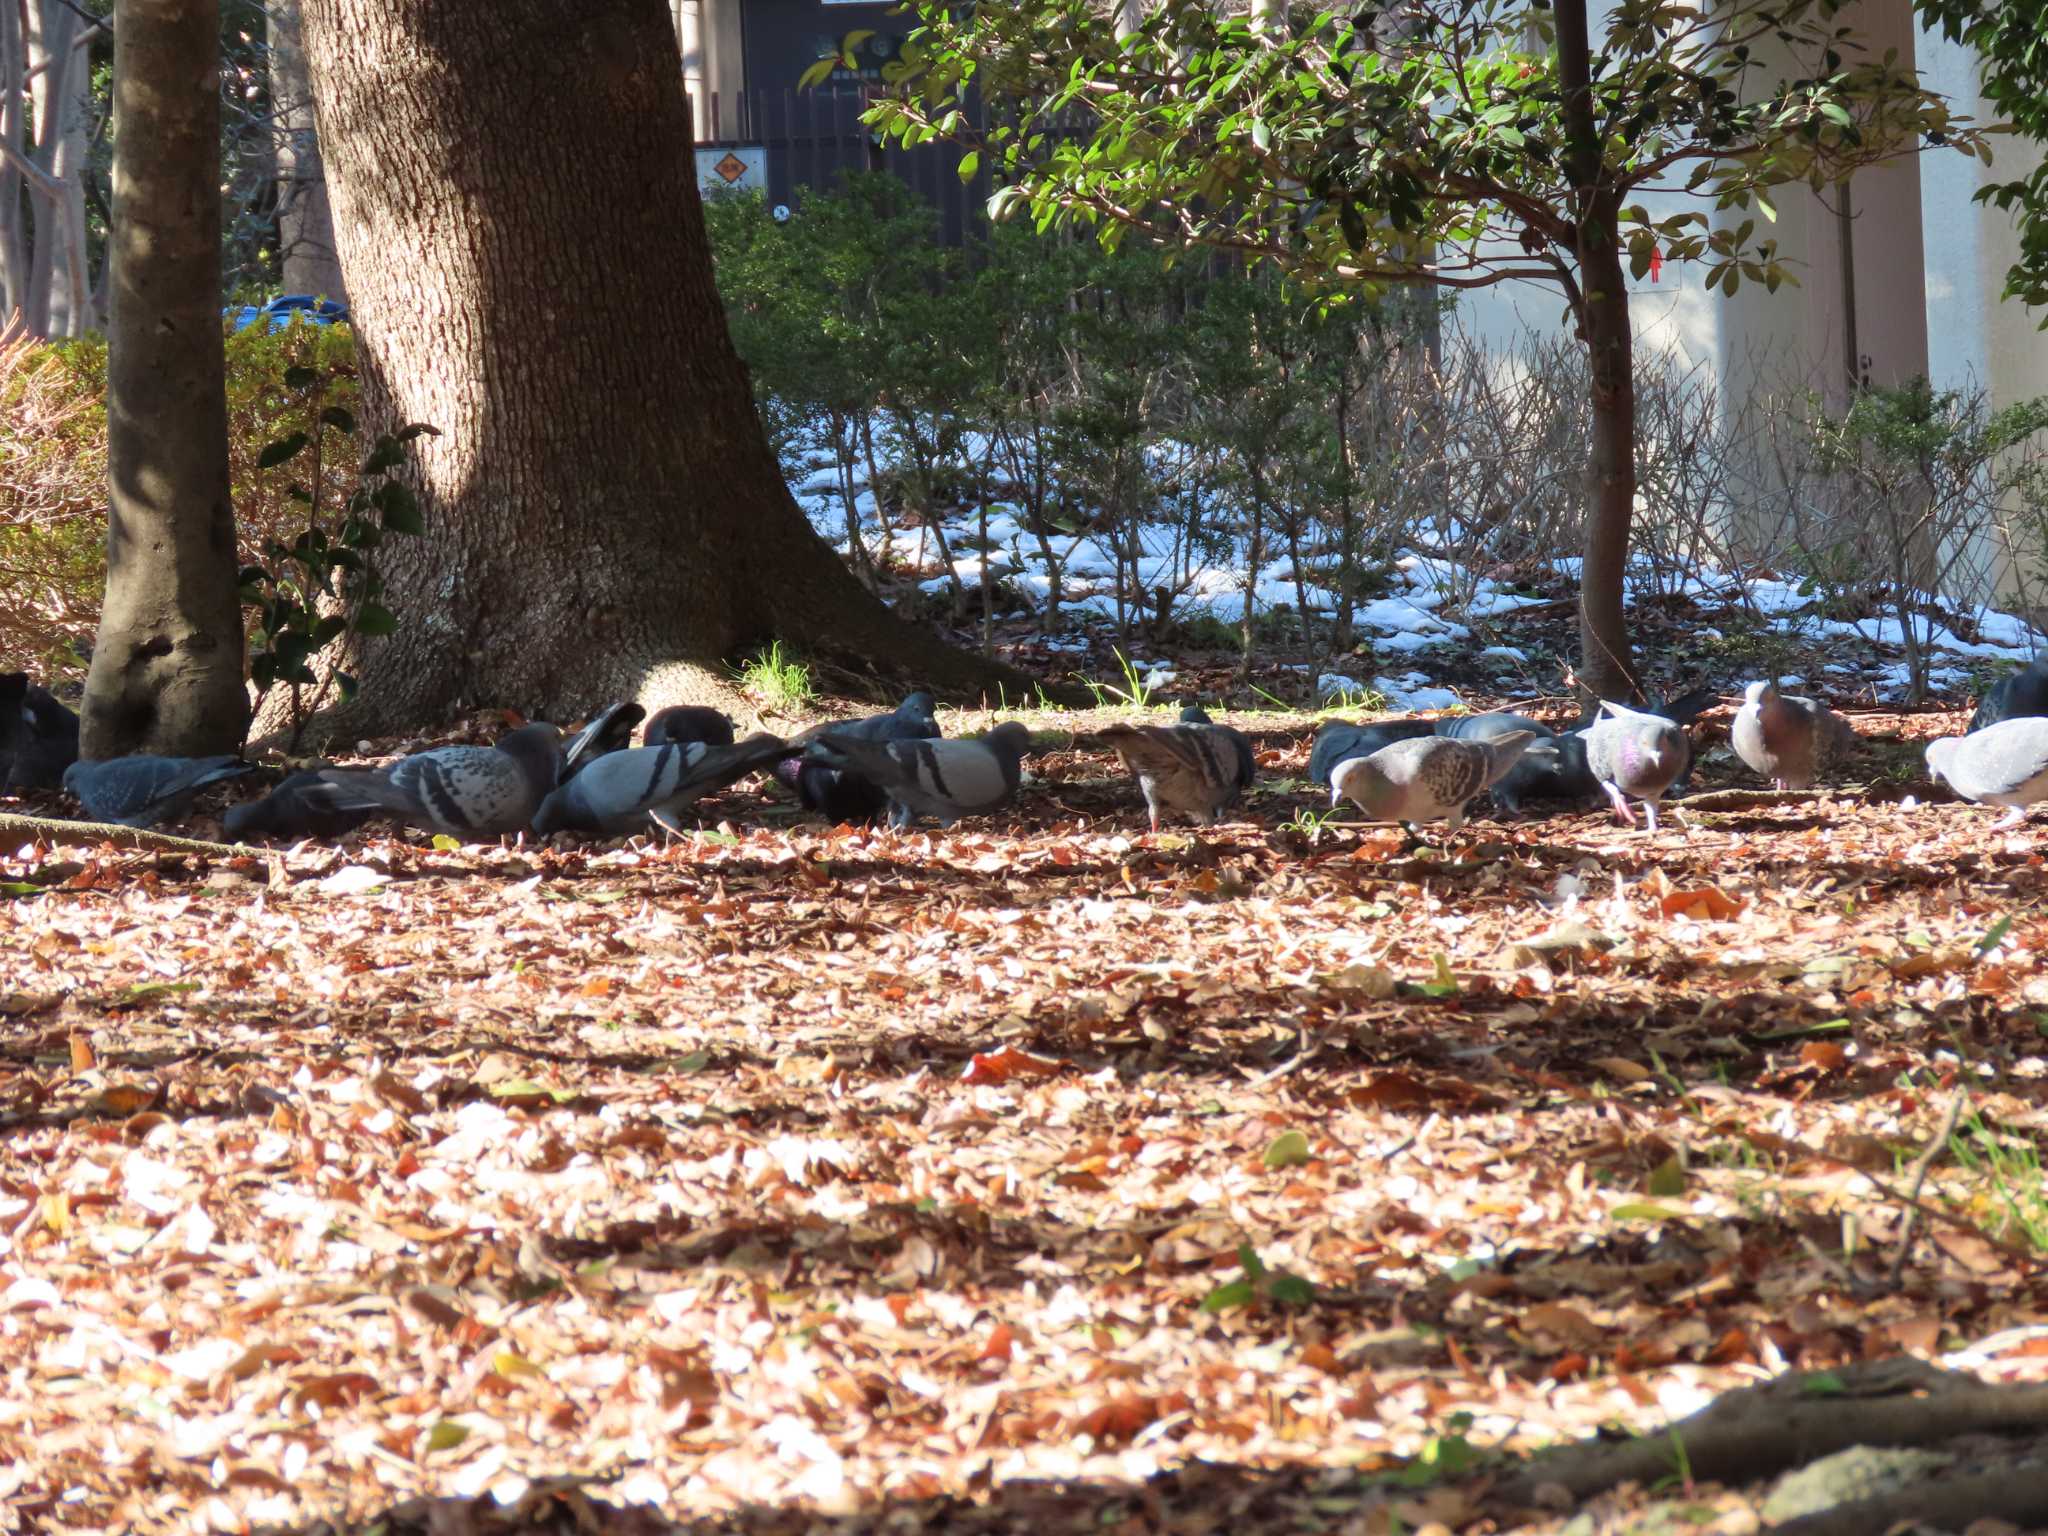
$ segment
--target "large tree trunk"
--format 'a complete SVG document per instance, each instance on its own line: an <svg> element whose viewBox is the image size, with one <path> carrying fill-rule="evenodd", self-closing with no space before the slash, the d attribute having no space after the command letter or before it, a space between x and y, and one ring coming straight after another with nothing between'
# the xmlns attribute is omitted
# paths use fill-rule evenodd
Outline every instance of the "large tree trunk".
<svg viewBox="0 0 2048 1536"><path fill-rule="evenodd" d="M1632 331L1619 242L1618 196L1608 179L1591 97L1586 0L1557 0L1555 18L1568 169L1576 195L1577 316L1589 354L1592 411L1587 515L1580 597L1580 686L1595 697L1623 701L1641 696L1625 620L1624 582L1636 488Z"/></svg>
<svg viewBox="0 0 2048 1536"><path fill-rule="evenodd" d="M316 295L343 302L346 297L317 133L298 0L273 0L267 11L270 89L277 130L278 211L283 288L287 293Z"/></svg>
<svg viewBox="0 0 2048 1536"><path fill-rule="evenodd" d="M896 621L859 584L798 512L760 427L715 289L696 183L677 37L661 0L303 0L303 22L330 195L358 328L363 400L376 427L418 420L442 431L413 445L427 537L388 547L387 592L399 633L367 647L349 729L409 727L479 703L568 716L620 696L650 704L725 695L724 661L773 637L867 676L878 670L958 696L1022 681Z"/></svg>
<svg viewBox="0 0 2048 1536"><path fill-rule="evenodd" d="M234 523L230 506L219 258L221 232L217 0L119 0L116 11L113 301L107 390L110 487L107 589L83 709L83 755L97 759L139 750L188 755L232 750L242 739L247 719Z"/></svg>

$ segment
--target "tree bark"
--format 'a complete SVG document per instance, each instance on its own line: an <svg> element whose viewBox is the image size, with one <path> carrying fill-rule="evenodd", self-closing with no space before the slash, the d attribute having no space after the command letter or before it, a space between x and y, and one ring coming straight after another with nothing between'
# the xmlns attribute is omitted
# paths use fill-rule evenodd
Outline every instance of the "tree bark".
<svg viewBox="0 0 2048 1536"><path fill-rule="evenodd" d="M97 759L139 750L195 755L232 750L243 738L247 717L234 524L230 505L219 265L221 234L217 0L119 0L116 15L113 299L107 388L110 489L107 590L82 712L82 752Z"/></svg>
<svg viewBox="0 0 2048 1536"><path fill-rule="evenodd" d="M1625 701L1642 696L1625 621L1624 583L1636 489L1632 330L1619 241L1619 196L1604 170L1600 128L1593 113L1586 0L1557 0L1555 12L1559 78L1564 91L1565 159L1577 201L1575 219L1578 290L1575 306L1589 356L1592 412L1587 515L1579 607L1581 643L1579 685L1594 697Z"/></svg>
<svg viewBox="0 0 2048 1536"><path fill-rule="evenodd" d="M620 697L650 705L726 696L724 662L771 639L870 676L879 669L958 697L1024 681L895 620L857 581L798 511L763 432L712 281L675 28L659 0L302 0L302 21L340 250L353 301L366 418L379 430L413 420L441 429L412 448L427 537L386 547L385 580L399 632L364 648L359 699L335 729L401 728L484 703L566 718Z"/></svg>
<svg viewBox="0 0 2048 1536"><path fill-rule="evenodd" d="M278 209L283 287L287 293L313 295L345 303L346 293L335 238L332 211L325 181L297 0L273 0L267 11L271 99L276 116Z"/></svg>

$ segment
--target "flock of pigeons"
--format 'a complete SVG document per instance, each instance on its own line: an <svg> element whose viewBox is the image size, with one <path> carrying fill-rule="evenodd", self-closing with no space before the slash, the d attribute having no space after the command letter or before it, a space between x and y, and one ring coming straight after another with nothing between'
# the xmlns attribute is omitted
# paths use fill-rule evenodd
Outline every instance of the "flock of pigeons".
<svg viewBox="0 0 2048 1536"><path fill-rule="evenodd" d="M917 691L889 713L817 726L788 739L764 732L736 741L731 721L717 710L679 705L648 717L638 704L613 705L571 737L544 721L517 727L491 747L454 746L422 751L381 769L317 768L293 773L262 798L229 809L223 825L229 837L336 837L378 816L464 839L568 831L609 837L680 828L676 820L698 799L768 770L807 808L835 821L952 822L1003 808L1016 796L1030 732L1014 720L973 739L942 738L931 694ZM1641 801L1653 833L1660 800L1685 784L1694 760L1689 725L1720 696L1703 689L1645 711L1607 702L1566 733L1508 711L1444 719L1325 724L1311 747L1310 776L1375 820L1460 825L1480 794L1514 814L1530 799L1590 803L1604 794L1619 818L1634 825L1630 800ZM78 717L20 673L0 675L0 785L66 789L93 819L141 827L184 816L200 788L251 771L239 757L78 759ZM1926 749L1931 772L1969 800L2012 807L2007 826L2048 795L2048 660L2004 678L1986 694L1965 736L1939 738ZM1115 725L1097 733L1138 781L1155 832L1168 812L1208 825L1243 798L1257 771L1250 739L1190 705L1173 725ZM1748 686L1730 735L1738 757L1779 789L1804 789L1832 770L1859 742L1849 722L1820 704L1759 681Z"/></svg>

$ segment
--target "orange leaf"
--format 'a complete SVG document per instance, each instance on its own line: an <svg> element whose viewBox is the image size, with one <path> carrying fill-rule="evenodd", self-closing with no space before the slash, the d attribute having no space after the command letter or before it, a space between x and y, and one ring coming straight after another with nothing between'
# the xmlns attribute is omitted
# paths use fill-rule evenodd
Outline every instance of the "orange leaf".
<svg viewBox="0 0 2048 1536"><path fill-rule="evenodd" d="M1846 1066L1848 1061L1847 1051L1840 1044L1830 1041L1810 1041L1801 1046L1800 1057L1802 1063L1823 1072L1839 1072Z"/></svg>
<svg viewBox="0 0 2048 1536"><path fill-rule="evenodd" d="M1056 1074L1064 1069L1065 1063L1058 1060L1034 1055L1006 1045L1002 1050L991 1053L975 1053L962 1075L962 1080L971 1083L1005 1083L1016 1077L1042 1077Z"/></svg>
<svg viewBox="0 0 2048 1536"><path fill-rule="evenodd" d="M999 1323L995 1326L977 1357L981 1361L993 1361L1008 1362L1013 1356L1014 1332L1008 1325Z"/></svg>
<svg viewBox="0 0 2048 1536"><path fill-rule="evenodd" d="M71 1070L75 1073L82 1073L91 1070L96 1064L96 1058L89 1037L74 1032L69 1039Z"/></svg>
<svg viewBox="0 0 2048 1536"><path fill-rule="evenodd" d="M1743 912L1743 902L1714 887L1709 886L1694 889L1672 891L1665 895L1660 903L1663 914L1668 917L1684 916L1699 920L1729 920Z"/></svg>

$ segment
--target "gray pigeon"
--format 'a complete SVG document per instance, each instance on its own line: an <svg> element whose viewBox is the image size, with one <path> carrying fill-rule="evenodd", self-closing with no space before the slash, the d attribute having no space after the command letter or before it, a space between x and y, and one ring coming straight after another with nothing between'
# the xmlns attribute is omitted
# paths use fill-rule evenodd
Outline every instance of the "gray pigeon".
<svg viewBox="0 0 2048 1536"><path fill-rule="evenodd" d="M2012 807L2011 813L1993 826L1999 830L2024 820L2026 808L2048 797L2048 718L2030 716L2007 719L1965 736L1937 738L1925 750L1930 771L1964 797L1980 803Z"/></svg>
<svg viewBox="0 0 2048 1536"><path fill-rule="evenodd" d="M324 769L317 776L339 791L330 808L341 811L382 811L406 822L456 837L487 838L526 831L541 801L554 790L561 764L560 733L551 723L536 722L511 731L493 747L449 746L414 754L383 770Z"/></svg>
<svg viewBox="0 0 2048 1536"><path fill-rule="evenodd" d="M47 689L30 683L25 673L0 674L0 785L53 790L61 787L65 770L78 759L79 718Z"/></svg>
<svg viewBox="0 0 2048 1536"><path fill-rule="evenodd" d="M732 746L736 739L732 721L722 712L713 708L698 706L670 706L659 711L647 720L641 744L651 747L671 743L679 744L698 743L710 746Z"/></svg>
<svg viewBox="0 0 2048 1536"><path fill-rule="evenodd" d="M353 789L327 782L318 769L292 773L263 798L230 808L222 821L226 835L241 842L255 835L296 841L308 837L339 837L382 812L382 806L366 805Z"/></svg>
<svg viewBox="0 0 2048 1536"><path fill-rule="evenodd" d="M1636 821L1623 796L1631 795L1646 802L1649 831L1657 831L1656 803L1691 763L1691 748L1684 726L1665 716L1638 711L1610 701L1601 702L1602 717L1580 734L1585 741L1587 766L1611 802L1618 817L1633 827Z"/></svg>
<svg viewBox="0 0 2048 1536"><path fill-rule="evenodd" d="M546 796L532 816L532 829L543 836L563 829L618 837L643 832L653 823L674 832L673 819L702 797L733 784L750 773L770 767L789 750L782 738L763 732L735 746L712 746L699 742L639 747L604 755Z"/></svg>
<svg viewBox="0 0 2048 1536"><path fill-rule="evenodd" d="M1977 707L1969 726L1970 733L1974 734L1993 724L2015 718L2048 716L2048 659L2036 659L1994 683Z"/></svg>
<svg viewBox="0 0 2048 1536"><path fill-rule="evenodd" d="M884 741L938 738L942 734L935 718L936 699L929 691L920 690L910 693L893 711L845 722L828 722L811 728L797 737L796 742L801 744L828 736L837 739Z"/></svg>
<svg viewBox="0 0 2048 1536"><path fill-rule="evenodd" d="M1257 772L1251 741L1233 728L1213 724L1199 707L1191 706L1182 711L1181 723L1170 727L1115 725L1098 733L1137 778L1148 807L1152 830L1157 833L1162 809L1183 812L1204 826L1214 823L1224 807L1239 801Z"/></svg>
<svg viewBox="0 0 2048 1536"><path fill-rule="evenodd" d="M1335 767L1332 783L1332 806L1349 797L1373 820L1406 822L1413 829L1426 822L1449 818L1448 832L1455 833L1464 822L1466 805L1503 776L1538 737L1532 732L1514 731L1490 740L1472 741L1434 736L1397 741L1367 756L1345 760Z"/></svg>
<svg viewBox="0 0 2048 1536"><path fill-rule="evenodd" d="M1427 737L1435 731L1435 723L1427 720L1397 720L1365 725L1333 719L1320 728L1313 741L1309 763L1310 777L1319 784L1330 786L1335 766L1347 759L1367 756L1397 741Z"/></svg>
<svg viewBox="0 0 2048 1536"><path fill-rule="evenodd" d="M1842 757L1854 751L1858 738L1851 724L1824 706L1807 698L1780 694L1774 682L1756 681L1746 686L1745 701L1732 723L1731 740L1738 757L1754 772L1772 781L1776 789L1805 789Z"/></svg>
<svg viewBox="0 0 2048 1536"><path fill-rule="evenodd" d="M811 757L830 766L850 769L881 788L890 800L892 825L906 829L916 815L930 815L946 826L964 816L996 810L1014 798L1020 779L1020 759L1030 747L1029 730L1019 722L1004 722L979 739L957 740L914 738L878 742L827 734L810 745Z"/></svg>
<svg viewBox="0 0 2048 1536"><path fill-rule="evenodd" d="M163 820L183 817L200 787L248 772L252 767L231 754L199 759L137 755L99 761L76 761L63 772L62 787L76 797L92 820L145 828Z"/></svg>

